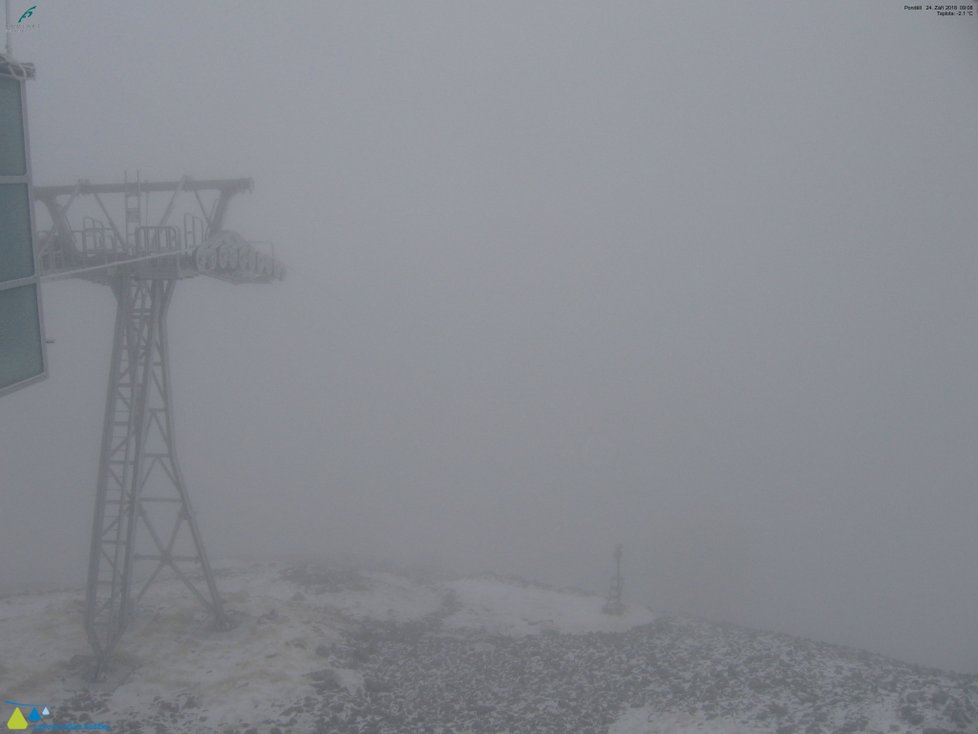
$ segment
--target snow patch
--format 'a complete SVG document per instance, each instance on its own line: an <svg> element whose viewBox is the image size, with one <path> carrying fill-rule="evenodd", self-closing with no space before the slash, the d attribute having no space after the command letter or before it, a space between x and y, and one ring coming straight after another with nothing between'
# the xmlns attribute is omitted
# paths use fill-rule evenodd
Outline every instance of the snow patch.
<svg viewBox="0 0 978 734"><path fill-rule="evenodd" d="M629 709L619 717L609 729L607 734L768 734L768 730L763 730L723 717L708 719L702 716L682 713L666 713L656 712L647 707Z"/></svg>
<svg viewBox="0 0 978 734"><path fill-rule="evenodd" d="M446 626L462 629L478 629L489 633L519 637L547 631L576 634L591 632L621 632L640 625L651 623L656 617L651 611L641 605L626 605L625 613L619 616L606 614L602 610L604 600L597 596L570 594L552 589L529 586L520 586L499 579L467 578L447 584L462 607L444 619Z"/></svg>

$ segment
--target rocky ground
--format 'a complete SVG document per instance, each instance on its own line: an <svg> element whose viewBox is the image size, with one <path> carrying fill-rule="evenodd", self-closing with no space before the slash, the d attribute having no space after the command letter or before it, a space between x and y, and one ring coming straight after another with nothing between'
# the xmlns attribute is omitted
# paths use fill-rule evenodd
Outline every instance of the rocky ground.
<svg viewBox="0 0 978 734"><path fill-rule="evenodd" d="M599 599L508 580L486 579L422 584L394 575L265 566L228 575L223 585L238 613L239 627L224 636L208 632L195 612L174 620L157 611L157 629L146 628L140 642L153 656L123 652L114 680L92 687L84 683L85 654L53 661L26 681L15 682L8 669L0 670L0 684L28 700L43 699L53 713L46 722L100 722L125 732L297 732L461 734L519 732L650 734L670 732L770 732L780 734L818 734L864 732L978 732L978 677L926 669L855 650L770 633L633 611L627 623L602 618ZM12 629L16 598L0 605L0 636ZM36 627L64 605L53 604L21 629ZM126 650L140 650L135 634ZM153 608L141 610L150 624Z"/></svg>

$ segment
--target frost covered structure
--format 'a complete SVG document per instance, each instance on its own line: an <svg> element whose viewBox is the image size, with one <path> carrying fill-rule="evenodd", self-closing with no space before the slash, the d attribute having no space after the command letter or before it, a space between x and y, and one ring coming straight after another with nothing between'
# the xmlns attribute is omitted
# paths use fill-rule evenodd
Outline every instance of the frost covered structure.
<svg viewBox="0 0 978 734"><path fill-rule="evenodd" d="M217 568L228 606L240 624L225 633L210 630L206 613L189 599L180 607L177 578L161 581L148 592L134 624L143 625L128 648L123 640L118 652L133 672L112 690L92 691L79 671L86 638L72 621L81 601L77 592L16 596L0 600L0 655L19 664L0 669L0 689L16 700L44 701L51 708L51 722L105 722L116 731L183 732L495 733L524 732L639 734L818 734L862 732L975 732L978 721L978 677L927 669L855 650L781 635L655 614L630 604L620 617L602 613L603 598L507 579L482 577L423 583L393 572L264 565Z"/></svg>
<svg viewBox="0 0 978 734"><path fill-rule="evenodd" d="M34 197L47 209L53 227L39 238L38 258L45 277L78 277L111 287L117 306L89 558L85 626L95 658L95 677L109 665L111 655L131 621L132 609L163 570L175 573L212 615L217 626L229 626L197 524L175 446L167 316L177 281L202 274L236 283L266 283L284 277L284 266L273 257L259 252L238 235L222 228L231 197L251 189L251 179L195 181L186 176L179 181L150 183L95 184L83 180L72 186L34 187ZM77 199L94 199L106 221L82 214ZM160 195L166 203L158 219L150 221L150 199ZM123 218L115 222L103 199L117 198ZM200 218L178 203L182 199L200 205ZM205 196L215 196L210 210L203 204ZM183 227L172 224L183 213Z"/></svg>

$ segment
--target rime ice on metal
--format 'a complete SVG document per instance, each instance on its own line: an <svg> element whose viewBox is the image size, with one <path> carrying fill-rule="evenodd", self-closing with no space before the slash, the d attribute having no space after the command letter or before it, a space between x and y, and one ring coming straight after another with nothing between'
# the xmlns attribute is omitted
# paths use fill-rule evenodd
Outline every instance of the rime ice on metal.
<svg viewBox="0 0 978 734"><path fill-rule="evenodd" d="M222 229L229 201L236 194L252 187L249 179L148 183L137 181L98 186L83 180L72 186L36 187L33 194L51 216L51 229L38 235L42 278L80 277L111 287L117 306L104 421L88 573L85 628L96 658L95 675L104 670L139 600L164 569L170 569L213 616L217 626L228 625L175 450L166 317L178 280L203 274L235 283L267 282L284 277L284 266L269 253L262 252L236 234ZM150 204L161 198L155 223L149 224ZM183 212L181 227L170 223L177 210ZM119 222L109 213L114 209L123 213ZM137 546L137 526L144 535Z"/></svg>

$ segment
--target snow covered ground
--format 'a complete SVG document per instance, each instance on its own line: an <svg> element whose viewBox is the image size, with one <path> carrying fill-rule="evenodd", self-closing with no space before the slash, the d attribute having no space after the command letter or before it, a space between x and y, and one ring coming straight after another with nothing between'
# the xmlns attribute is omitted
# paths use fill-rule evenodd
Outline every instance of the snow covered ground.
<svg viewBox="0 0 978 734"><path fill-rule="evenodd" d="M168 732L455 732L566 732L628 734L811 734L835 732L975 732L978 719L978 679L904 664L866 653L800 639L673 617L657 617L644 607L630 606L621 618L602 614L602 598L511 579L484 577L425 582L393 572L340 570L319 565L228 565L219 570L219 585L238 626L227 632L216 631L177 579L156 584L142 601L107 680L92 687L86 677L90 654L81 625L82 599L79 591L18 595L0 599L0 699L38 703L51 708L50 722L105 722L115 731Z"/></svg>
<svg viewBox="0 0 978 734"><path fill-rule="evenodd" d="M759 734L762 730L725 717L709 718L702 715L693 715L686 713L659 713L647 707L632 708L622 714L609 729L609 734Z"/></svg>
<svg viewBox="0 0 978 734"><path fill-rule="evenodd" d="M519 636L545 631L575 634L590 632L619 632L653 621L654 616L647 608L637 605L630 605L622 616L607 615L601 611L605 600L597 596L570 593L530 584L518 584L511 580L491 578L465 578L447 584L461 605L459 610L445 618L444 623L450 628L480 630L492 634Z"/></svg>

